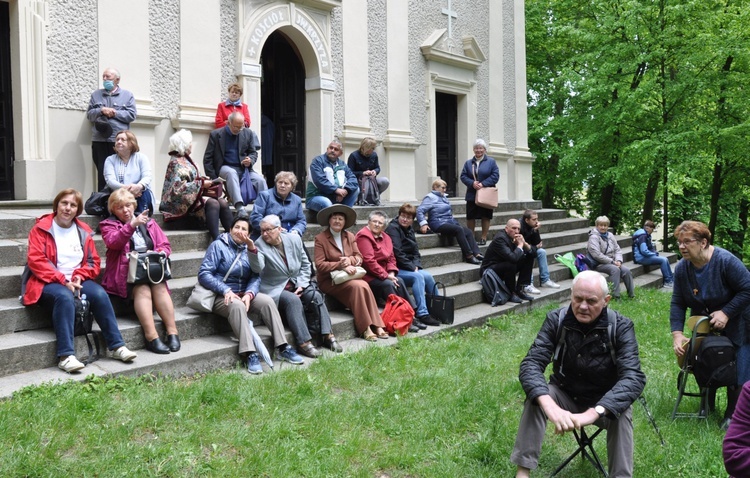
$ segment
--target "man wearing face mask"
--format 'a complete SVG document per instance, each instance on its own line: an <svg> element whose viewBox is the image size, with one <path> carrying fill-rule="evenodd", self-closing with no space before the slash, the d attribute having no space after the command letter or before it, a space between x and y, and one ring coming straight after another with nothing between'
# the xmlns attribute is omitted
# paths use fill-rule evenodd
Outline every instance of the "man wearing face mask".
<svg viewBox="0 0 750 478"><path fill-rule="evenodd" d="M129 129L129 124L136 119L137 112L134 97L132 93L119 87L120 75L119 71L113 68L106 68L102 74L103 88L95 90L92 94L87 112L87 119L92 122L92 157L98 172L96 190L100 190L106 186L104 175L104 164L107 157L113 154L116 136L118 132Z"/></svg>

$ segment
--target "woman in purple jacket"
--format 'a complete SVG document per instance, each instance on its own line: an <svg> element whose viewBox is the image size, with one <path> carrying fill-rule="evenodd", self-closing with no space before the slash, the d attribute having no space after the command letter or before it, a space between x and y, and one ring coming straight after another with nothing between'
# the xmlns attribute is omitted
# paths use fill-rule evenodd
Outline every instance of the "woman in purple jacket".
<svg viewBox="0 0 750 478"><path fill-rule="evenodd" d="M179 351L181 346L175 322L174 306L165 281L158 284L143 284L133 285L127 283L128 267L129 261L127 255L132 249L139 252L154 251L163 251L168 255L172 253L170 243L162 230L157 223L149 218L149 211L145 210L137 216L134 213L136 201L133 195L122 187L111 194L108 205L111 216L100 223L100 230L107 249L106 254L106 269L102 279L102 285L107 293L126 299L133 299L136 314L143 329L146 342L146 349L159 354L166 354ZM166 344L161 340L155 326L153 312L154 307L162 319L167 335Z"/></svg>

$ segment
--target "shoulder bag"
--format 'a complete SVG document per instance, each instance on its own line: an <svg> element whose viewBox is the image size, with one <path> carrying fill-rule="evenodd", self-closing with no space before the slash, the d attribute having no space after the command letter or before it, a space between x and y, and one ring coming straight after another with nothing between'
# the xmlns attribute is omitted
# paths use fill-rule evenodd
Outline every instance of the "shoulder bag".
<svg viewBox="0 0 750 478"><path fill-rule="evenodd" d="M406 299L395 294L390 294L387 299L387 303L381 315L386 330L389 334L406 335L413 321L414 315L414 310Z"/></svg>
<svg viewBox="0 0 750 478"><path fill-rule="evenodd" d="M186 303L187 306L200 312L205 312L209 313L213 311L213 307L216 296L215 292L206 288L199 283L196 283ZM225 282L231 271L238 261L241 255L240 251L236 256L226 273L222 281Z"/></svg>
<svg viewBox="0 0 750 478"><path fill-rule="evenodd" d="M366 275L366 270L360 266L355 266L356 271L355 274L350 275L344 270L336 270L331 272L331 277L333 284L337 285L354 279L360 279Z"/></svg>
<svg viewBox="0 0 750 478"><path fill-rule="evenodd" d="M478 206L489 209L495 209L498 205L498 190L496 186L486 186L475 191L475 204ZM474 177L475 181L478 181L476 174L476 170L474 170Z"/></svg>
<svg viewBox="0 0 750 478"><path fill-rule="evenodd" d="M442 282L436 282L432 290L426 294L427 307L429 314L437 319L443 324L454 324L454 317L455 297L446 297L445 286ZM438 288L442 287L442 295L438 295Z"/></svg>
<svg viewBox="0 0 750 478"><path fill-rule="evenodd" d="M132 251L127 254L129 263L128 270L127 283L132 284L158 284L166 280L171 279L171 261L165 252L148 251L144 253L140 253L136 251Z"/></svg>

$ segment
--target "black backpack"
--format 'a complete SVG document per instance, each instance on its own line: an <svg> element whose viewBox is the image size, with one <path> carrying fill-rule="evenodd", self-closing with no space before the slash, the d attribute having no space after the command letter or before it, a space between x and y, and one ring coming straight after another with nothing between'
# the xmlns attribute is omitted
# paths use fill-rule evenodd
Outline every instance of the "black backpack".
<svg viewBox="0 0 750 478"><path fill-rule="evenodd" d="M692 371L695 377L696 381L700 387L717 388L728 386L732 386L737 384L737 374L736 353L734 345L728 337L716 335L707 335L702 341L695 355Z"/></svg>
<svg viewBox="0 0 750 478"><path fill-rule="evenodd" d="M483 273L480 281L482 288L482 292L484 300L493 306L503 305L511 298L512 293L503 280L499 277L495 271L488 267Z"/></svg>
<svg viewBox="0 0 750 478"><path fill-rule="evenodd" d="M311 335L316 336L321 333L321 318L327 316L330 318L328 310L325 304L325 296L318 288L316 282L311 281L309 286L304 289L300 298L303 304L308 330Z"/></svg>
<svg viewBox="0 0 750 478"><path fill-rule="evenodd" d="M365 205L380 206L380 195L377 183L376 176L370 176L362 175L360 179L359 178L360 194L358 200L359 205Z"/></svg>

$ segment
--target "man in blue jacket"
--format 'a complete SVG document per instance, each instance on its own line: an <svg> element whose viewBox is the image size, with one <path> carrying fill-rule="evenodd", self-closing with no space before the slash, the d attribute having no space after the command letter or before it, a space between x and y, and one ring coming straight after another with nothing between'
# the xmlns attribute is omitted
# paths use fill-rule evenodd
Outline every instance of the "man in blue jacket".
<svg viewBox="0 0 750 478"><path fill-rule="evenodd" d="M306 194L306 209L317 212L336 203L340 203L352 207L356 202L360 191L357 179L355 175L343 160L339 159L343 152L342 144L335 138L329 145L325 153L313 158L309 170Z"/></svg>
<svg viewBox="0 0 750 478"><path fill-rule="evenodd" d="M671 269L669 261L666 257L660 256L655 246L652 241L652 236L655 226L654 222L650 220L646 220L642 229L637 230L632 237L632 244L635 263L645 265L659 265L663 276L663 288L673 288L673 273Z"/></svg>

